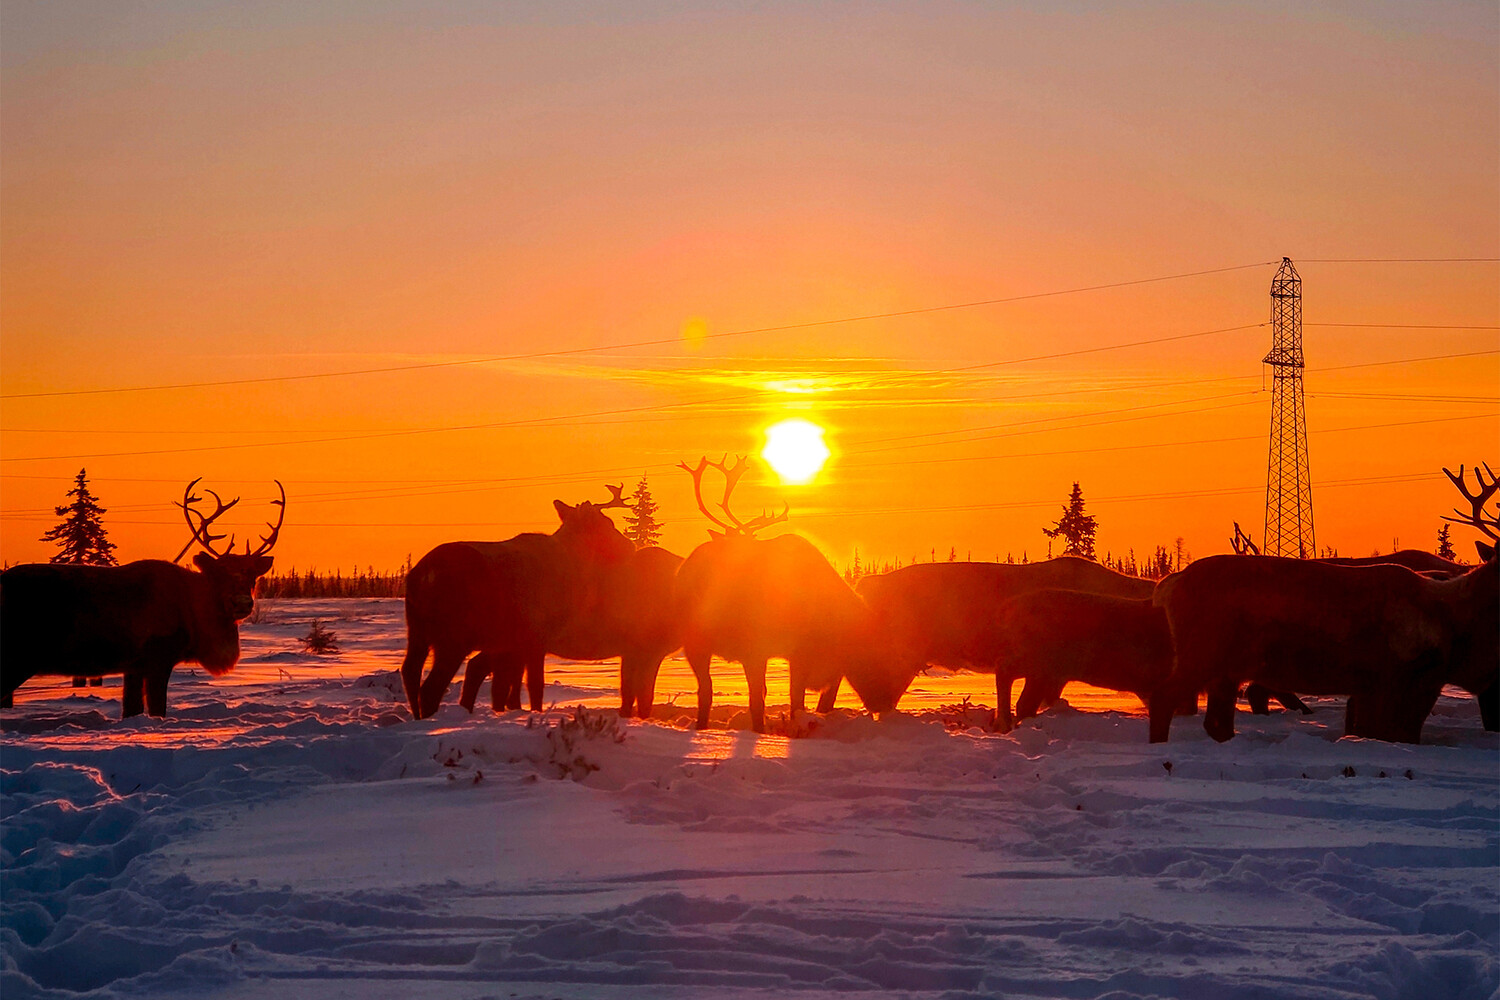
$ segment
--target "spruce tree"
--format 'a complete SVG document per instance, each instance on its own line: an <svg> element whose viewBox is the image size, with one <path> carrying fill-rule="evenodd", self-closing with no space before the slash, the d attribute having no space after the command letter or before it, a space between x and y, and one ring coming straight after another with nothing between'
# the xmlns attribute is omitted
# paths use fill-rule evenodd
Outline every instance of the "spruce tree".
<svg viewBox="0 0 1500 1000"><path fill-rule="evenodd" d="M65 495L74 498L70 503L55 507L55 513L65 519L41 537L42 541L58 542L60 550L49 562L56 564L74 564L110 566L119 564L113 553L116 547L108 538L100 517L105 511L89 491L85 469L80 469L75 480L75 486Z"/></svg>
<svg viewBox="0 0 1500 1000"><path fill-rule="evenodd" d="M1435 555L1450 561L1456 561L1456 553L1451 544L1449 525L1443 523L1438 534L1438 546Z"/></svg>
<svg viewBox="0 0 1500 1000"><path fill-rule="evenodd" d="M1079 556L1089 559L1095 559L1095 536L1097 523L1095 518L1084 513L1084 500L1079 482L1074 482L1068 504L1064 507L1062 516L1054 527L1041 529L1050 538L1063 538L1066 544L1062 554Z"/></svg>
<svg viewBox="0 0 1500 1000"><path fill-rule="evenodd" d="M644 474L632 495L630 512L626 520L627 527L623 533L638 548L655 545L661 534L661 525L654 515L659 509L649 490L646 478Z"/></svg>

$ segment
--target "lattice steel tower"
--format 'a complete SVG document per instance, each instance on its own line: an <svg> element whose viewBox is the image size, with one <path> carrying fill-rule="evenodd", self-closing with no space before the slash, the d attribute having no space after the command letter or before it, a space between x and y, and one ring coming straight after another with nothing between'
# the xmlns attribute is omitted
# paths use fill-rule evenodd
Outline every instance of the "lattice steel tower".
<svg viewBox="0 0 1500 1000"><path fill-rule="evenodd" d="M1300 278L1290 258L1284 258L1271 284L1271 319L1273 346L1262 362L1272 367L1273 389L1263 554L1307 558L1316 556L1303 386L1302 307Z"/></svg>

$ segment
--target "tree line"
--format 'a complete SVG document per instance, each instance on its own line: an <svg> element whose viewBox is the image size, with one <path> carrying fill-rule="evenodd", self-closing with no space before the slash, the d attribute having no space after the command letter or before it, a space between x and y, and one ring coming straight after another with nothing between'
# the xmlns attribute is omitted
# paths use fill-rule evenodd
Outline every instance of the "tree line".
<svg viewBox="0 0 1500 1000"><path fill-rule="evenodd" d="M1181 569L1193 560L1180 536L1171 547L1159 545L1148 555L1138 557L1133 548L1118 556L1107 550L1101 558L1096 552L1097 519L1088 513L1080 482L1075 482L1056 522L1040 530L1048 540L1047 558L1052 558L1055 542L1063 545L1060 554L1093 560L1126 575L1156 580ZM412 564L411 556L396 570L380 571L370 567L322 572L314 568L267 574L259 579L254 595L265 598L367 598L404 596L406 576ZM40 538L57 544L60 550L49 559L53 563L111 566L119 564L102 519L107 511L89 489L86 469L80 469L64 503L54 509L62 520ZM635 486L623 533L637 548L657 544L661 535L660 508L650 491L646 475ZM857 548L842 575L852 585L866 575L884 574L903 567L902 559L864 562ZM1456 559L1446 523L1438 532L1436 554L1447 559ZM1024 549L1019 559L1009 552L994 561L1014 564L1032 561ZM950 546L947 561L958 560L957 547ZM932 548L928 560L939 561L938 549ZM1321 555L1336 556L1338 551L1329 547ZM915 554L907 564L923 561ZM965 553L965 561L972 561L972 553Z"/></svg>

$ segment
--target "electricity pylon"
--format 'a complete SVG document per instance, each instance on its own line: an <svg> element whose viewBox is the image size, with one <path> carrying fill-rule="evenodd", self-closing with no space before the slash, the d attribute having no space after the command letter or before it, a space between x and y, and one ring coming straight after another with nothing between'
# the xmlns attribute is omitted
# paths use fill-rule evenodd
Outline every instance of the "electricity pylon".
<svg viewBox="0 0 1500 1000"><path fill-rule="evenodd" d="M1270 286L1273 346L1262 362L1272 367L1273 391L1263 552L1267 555L1307 558L1316 556L1303 384L1303 369L1301 280L1290 258L1284 258Z"/></svg>

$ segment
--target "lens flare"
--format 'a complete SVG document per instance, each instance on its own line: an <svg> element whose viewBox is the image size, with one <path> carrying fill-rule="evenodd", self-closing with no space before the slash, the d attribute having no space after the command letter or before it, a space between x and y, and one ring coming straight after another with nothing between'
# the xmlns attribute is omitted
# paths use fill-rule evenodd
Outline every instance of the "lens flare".
<svg viewBox="0 0 1500 1000"><path fill-rule="evenodd" d="M796 485L809 483L821 469L831 454L824 440L825 429L805 419L795 418L781 421L765 429L766 443L760 455L770 465L784 483Z"/></svg>

